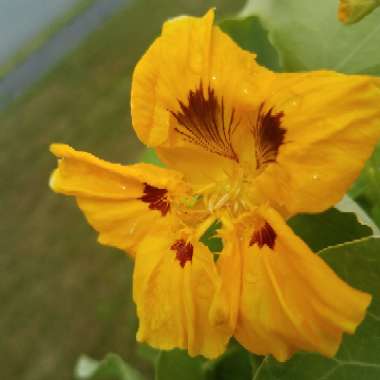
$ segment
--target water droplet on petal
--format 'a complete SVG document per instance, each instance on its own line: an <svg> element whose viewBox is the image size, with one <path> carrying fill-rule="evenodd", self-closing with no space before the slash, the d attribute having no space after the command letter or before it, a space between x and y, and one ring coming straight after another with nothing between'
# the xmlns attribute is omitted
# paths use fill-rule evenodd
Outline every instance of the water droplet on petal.
<svg viewBox="0 0 380 380"><path fill-rule="evenodd" d="M301 101L301 97L297 95L295 96L293 96L289 99L285 101L282 107L283 108L287 108L287 109L291 108L295 108L300 106Z"/></svg>
<svg viewBox="0 0 380 380"><path fill-rule="evenodd" d="M132 224L128 231L129 236L130 235L134 235L133 234L135 231L137 224L136 222Z"/></svg>

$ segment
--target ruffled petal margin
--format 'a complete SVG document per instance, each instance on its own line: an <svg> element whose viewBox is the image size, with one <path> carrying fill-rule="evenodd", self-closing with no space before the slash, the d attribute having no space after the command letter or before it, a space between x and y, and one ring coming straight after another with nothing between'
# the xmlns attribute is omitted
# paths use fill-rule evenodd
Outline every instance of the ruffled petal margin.
<svg viewBox="0 0 380 380"><path fill-rule="evenodd" d="M133 279L133 294L139 320L139 327L136 339L141 342L146 342L154 347L166 350L176 348L186 349L191 356L202 355L208 358L215 358L223 353L232 333L230 326L224 321L214 324L210 323L210 307L215 292L220 282L212 256L209 250L202 244L196 241L183 241L179 236L169 231L161 231L153 236L148 236L137 249L135 269ZM176 255L175 246L179 243L191 248L191 257L181 263Z"/></svg>
<svg viewBox="0 0 380 380"><path fill-rule="evenodd" d="M348 75L324 71L317 72L290 74L277 74L277 78L272 84L272 90L265 100L265 104L268 109L272 108L277 115L281 114L280 125L285 131L284 141L279 148L275 162L269 165L256 179L257 186L270 202L284 209L288 215L305 212L321 212L337 203L356 179L380 138L380 90L374 78L362 76Z"/></svg>
<svg viewBox="0 0 380 380"><path fill-rule="evenodd" d="M300 350L320 353L328 357L333 357L338 349L344 332L352 334L363 319L371 299L370 295L354 289L344 282L328 267L326 263L309 249L304 242L295 235L277 212L270 208L260 207L260 216L271 226L275 234L275 242L272 250L268 245L246 244L243 256L242 294L235 338L251 352L262 355L272 354L278 361L285 361L295 352Z"/></svg>
<svg viewBox="0 0 380 380"><path fill-rule="evenodd" d="M75 197L79 207L83 212L89 223L99 234L98 241L102 244L115 247L134 255L134 249L144 236L149 234L151 230L158 230L163 227L174 223L171 211L171 198L185 189L180 173L145 164L138 164L125 166L104 161L88 153L77 151L65 144L52 144L51 149L52 153L59 159L57 168L52 174L50 180L50 186L54 191Z"/></svg>
<svg viewBox="0 0 380 380"><path fill-rule="evenodd" d="M193 183L204 184L223 175L223 171L229 171L238 159L235 149L239 149L239 144L247 144L247 127L246 114L258 107L259 101L267 92L274 74L256 63L255 54L243 50L226 34L214 25L214 11L210 10L201 18L184 16L167 21L164 25L161 36L157 38L136 66L132 81L131 109L133 126L139 138L144 144L156 148L161 159L170 167L184 173L186 178Z"/></svg>

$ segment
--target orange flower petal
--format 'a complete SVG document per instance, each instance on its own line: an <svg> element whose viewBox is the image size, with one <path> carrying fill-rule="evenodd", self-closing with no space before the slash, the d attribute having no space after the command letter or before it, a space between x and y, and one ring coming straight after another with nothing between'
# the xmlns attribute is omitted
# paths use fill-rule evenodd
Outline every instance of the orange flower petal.
<svg viewBox="0 0 380 380"><path fill-rule="evenodd" d="M267 234L260 243L247 244L243 256L243 276L240 312L235 336L243 346L254 353L263 355L272 354L280 361L285 361L296 351L302 350L320 353L329 357L334 356L340 344L343 332L352 333L363 319L367 308L371 300L371 296L353 288L338 278L336 274L293 233L274 209L262 207L259 212L274 234L271 240ZM274 244L272 248L267 243L273 240Z"/></svg>
<svg viewBox="0 0 380 380"><path fill-rule="evenodd" d="M133 282L133 292L139 320L139 327L137 335L138 341L148 343L154 347L161 349L183 348L187 350L191 356L200 355L210 358L214 358L223 352L231 335L232 331L227 324L223 323L212 325L209 320L210 306L219 281L212 255L205 246L196 241L186 241L168 231L161 230L159 235L148 236L137 249L136 260Z"/></svg>
<svg viewBox="0 0 380 380"><path fill-rule="evenodd" d="M216 324L220 321L228 321L229 326L234 330L236 326L238 316L241 294L242 261L241 252L241 241L234 227L227 217L221 217L222 227L218 234L219 237L223 239L223 249L218 256L217 263L218 272L221 280L220 285L215 295L212 305L210 316L212 323Z"/></svg>
<svg viewBox="0 0 380 380"><path fill-rule="evenodd" d="M277 205L285 210L288 215L303 212L320 212L330 207L339 201L359 174L365 162L369 157L380 137L380 91L371 77L351 76L330 72L312 72L303 74L279 74L273 83L273 87L265 102L267 108L273 107L274 113L281 116L279 123L285 132L284 140L280 146L274 163L269 164L255 182L264 195L273 205Z"/></svg>
<svg viewBox="0 0 380 380"><path fill-rule="evenodd" d="M205 184L212 178L218 178L231 168L238 160L236 152L240 144L247 144L246 134L248 126L244 125L243 115L245 111L254 109L269 87L274 75L256 63L254 54L240 49L232 40L217 27L213 25L214 13L211 9L203 18L183 17L168 21L164 26L161 36L155 41L137 65L133 75L131 104L133 126L138 136L146 145L157 147L160 158L169 166L184 173L186 177L194 183ZM190 156L190 162L196 161L192 167L188 166Z"/></svg>
<svg viewBox="0 0 380 380"><path fill-rule="evenodd" d="M98 242L124 250L133 255L134 246L147 234L153 229L159 229L168 224L174 223L171 212L170 197L177 192L184 190L180 175L176 172L160 168L147 164L140 164L124 166L107 162L97 158L89 153L76 151L67 145L59 144L52 144L51 151L59 160L58 168L53 172L50 181L50 186L54 191L68 195L75 196L79 206L85 215L89 223L99 234Z"/></svg>

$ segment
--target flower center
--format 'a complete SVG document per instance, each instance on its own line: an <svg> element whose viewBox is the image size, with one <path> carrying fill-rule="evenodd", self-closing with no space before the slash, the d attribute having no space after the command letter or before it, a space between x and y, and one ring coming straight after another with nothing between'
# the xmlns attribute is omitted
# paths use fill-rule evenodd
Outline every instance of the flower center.
<svg viewBox="0 0 380 380"><path fill-rule="evenodd" d="M255 184L255 177L260 174L260 169L258 169L250 163L242 161L232 167L230 171L225 172L224 178L210 183L202 188L194 190L194 193L181 196L177 198L172 208L184 228L192 228L199 225L207 220L211 221L220 218L222 214L231 218L237 218L242 214L253 209L264 201Z"/></svg>
<svg viewBox="0 0 380 380"><path fill-rule="evenodd" d="M204 192L203 197L204 205L210 215L218 212L222 209L226 210L231 216L236 217L241 213L250 210L258 204L260 200L257 193L254 182L254 175L251 174L251 171L241 165L237 165L231 174L226 176L224 181L217 182L212 185Z"/></svg>

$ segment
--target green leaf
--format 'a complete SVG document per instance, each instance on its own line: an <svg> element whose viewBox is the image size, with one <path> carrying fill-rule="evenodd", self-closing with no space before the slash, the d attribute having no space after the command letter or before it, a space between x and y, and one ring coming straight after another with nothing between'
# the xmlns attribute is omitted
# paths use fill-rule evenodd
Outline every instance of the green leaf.
<svg viewBox="0 0 380 380"><path fill-rule="evenodd" d="M140 357L144 360L151 363L151 364L155 364L157 359L160 352L159 350L152 347L146 344L139 344L137 348L137 353L139 357Z"/></svg>
<svg viewBox="0 0 380 380"><path fill-rule="evenodd" d="M332 246L372 235L372 231L370 227L364 225L359 222L355 214L350 212L341 212L334 208L318 214L300 214L290 219L288 223L295 233L305 241L315 253L327 247Z"/></svg>
<svg viewBox="0 0 380 380"><path fill-rule="evenodd" d="M252 375L252 366L254 365L251 354L236 342L234 341L231 346L222 356L215 360L208 362L205 368L206 376L206 380L250 380Z"/></svg>
<svg viewBox="0 0 380 380"><path fill-rule="evenodd" d="M89 357L84 355L80 357L74 371L75 380L142 380L143 378L135 369L121 359L118 355L112 354L108 354L103 361L97 361Z"/></svg>
<svg viewBox="0 0 380 380"><path fill-rule="evenodd" d="M269 41L268 38L267 33L257 17L252 16L247 18L235 19L226 19L220 22L219 25L224 32L230 35L231 38L242 48L256 53L258 63L267 67L272 70L279 71L280 68L279 63L278 55L276 51Z"/></svg>
<svg viewBox="0 0 380 380"><path fill-rule="evenodd" d="M215 360L207 360L201 357L190 358L184 350L161 351L156 364L156 380L170 380L174 379L187 380L251 380L252 368L257 368L261 361L261 357L254 357L235 341L233 340L225 353Z"/></svg>
<svg viewBox="0 0 380 380"><path fill-rule="evenodd" d="M380 145L378 145L372 156L367 162L360 176L353 186L350 191L350 195L358 201L366 210L376 223L380 227L380 216L379 212L380 208Z"/></svg>
<svg viewBox="0 0 380 380"><path fill-rule="evenodd" d="M373 207L372 208L371 213L373 218L379 227L380 227L380 204L377 204Z"/></svg>
<svg viewBox="0 0 380 380"><path fill-rule="evenodd" d="M380 190L379 186L380 182L380 144L378 144L375 149L371 157L367 162L366 165L357 181L354 184L350 190L350 195L354 198L364 193L366 193L375 201L380 204Z"/></svg>
<svg viewBox="0 0 380 380"><path fill-rule="evenodd" d="M364 73L380 75L380 12L378 8L358 24L348 27L340 23L337 18L337 12L338 0L317 1L313 0L249 0L242 12L242 16L256 15L268 31L270 40L279 53L281 66L286 71L305 71L317 69L330 69L347 73Z"/></svg>
<svg viewBox="0 0 380 380"><path fill-rule="evenodd" d="M371 228L373 235L380 236L380 231L377 225L360 205L349 196L345 195L341 201L334 206L340 211L345 212L352 212L356 214L357 219L360 223L365 225Z"/></svg>
<svg viewBox="0 0 380 380"><path fill-rule="evenodd" d="M192 358L183 350L176 349L169 351L160 351L156 365L156 380L172 380L176 379L181 380L205 380L205 375L203 367L206 362L206 359L199 357Z"/></svg>
<svg viewBox="0 0 380 380"><path fill-rule="evenodd" d="M373 299L364 321L359 327L354 335L348 335L344 337L343 342L336 357L332 359L328 359L316 354L301 353L296 355L286 363L278 363L272 358L266 357L256 371L253 380L356 380L360 379L371 380L378 380L380 376L380 238L368 238L322 250L320 254L340 277L356 288L363 290L373 295Z"/></svg>
<svg viewBox="0 0 380 380"><path fill-rule="evenodd" d="M162 167L166 166L160 161L154 149L148 148L145 148L140 156L138 161L151 164Z"/></svg>
<svg viewBox="0 0 380 380"><path fill-rule="evenodd" d="M199 240L209 248L211 252L218 253L222 251L223 247L223 243L222 239L217 236L216 236L218 229L220 229L222 225L220 221L215 221L205 232L201 237Z"/></svg>
<svg viewBox="0 0 380 380"><path fill-rule="evenodd" d="M360 175L353 184L349 191L348 192L349 196L353 199L355 199L361 196L366 191L367 187L367 181L365 171L365 169L363 169ZM369 164L369 162L366 163Z"/></svg>

